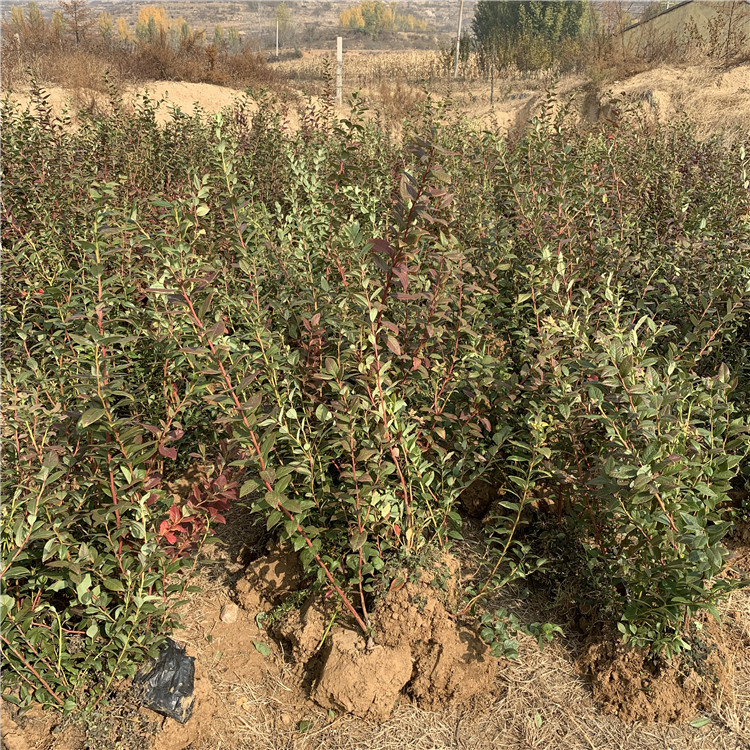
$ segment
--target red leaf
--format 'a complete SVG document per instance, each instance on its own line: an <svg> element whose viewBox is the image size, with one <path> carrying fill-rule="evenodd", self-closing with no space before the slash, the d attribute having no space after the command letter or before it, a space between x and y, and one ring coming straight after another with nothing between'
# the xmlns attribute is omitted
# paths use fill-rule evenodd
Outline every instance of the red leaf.
<svg viewBox="0 0 750 750"><path fill-rule="evenodd" d="M394 524L393 529L394 527L394 531L397 537L400 537L401 533L401 530L399 525L398 524Z"/></svg>
<svg viewBox="0 0 750 750"><path fill-rule="evenodd" d="M387 345L388 349L392 351L395 355L400 356L401 354L401 348L399 343L397 339L389 335L387 338Z"/></svg>
<svg viewBox="0 0 750 750"><path fill-rule="evenodd" d="M382 253L387 255L392 256L394 252L392 247L386 240L380 239L373 239L371 240L373 248L372 247L373 251L377 253Z"/></svg>
<svg viewBox="0 0 750 750"><path fill-rule="evenodd" d="M412 371L416 370L421 366L422 362L422 360L418 357L413 357L412 360Z"/></svg>
<svg viewBox="0 0 750 750"><path fill-rule="evenodd" d="M170 544L174 544L177 540L177 539L176 535L170 532L164 533L164 537Z"/></svg>
<svg viewBox="0 0 750 750"><path fill-rule="evenodd" d="M170 522L166 520L163 520L160 525L159 530L160 537L161 536L166 536L170 527Z"/></svg>
<svg viewBox="0 0 750 750"><path fill-rule="evenodd" d="M394 267L393 271L399 280L402 286L404 292L407 292L409 283L408 278L408 269L406 265L402 263Z"/></svg>
<svg viewBox="0 0 750 750"><path fill-rule="evenodd" d="M226 333L226 328L224 324L223 320L219 319L209 330L208 328L208 333L211 340L215 340Z"/></svg>
<svg viewBox="0 0 750 750"><path fill-rule="evenodd" d="M180 508L176 505L173 504L170 508L169 512L169 516L172 522L172 523L176 523L182 516Z"/></svg>
<svg viewBox="0 0 750 750"><path fill-rule="evenodd" d="M491 431L491 424L489 420L485 417L479 417L479 421L485 428L488 432Z"/></svg>
<svg viewBox="0 0 750 750"><path fill-rule="evenodd" d="M173 460L177 458L177 450L173 447L167 448L162 445L159 445L158 450L159 454L166 458L169 458Z"/></svg>
<svg viewBox="0 0 750 750"><path fill-rule="evenodd" d="M212 520L217 523L224 524L226 524L226 518L221 514L217 513L212 515Z"/></svg>
<svg viewBox="0 0 750 750"><path fill-rule="evenodd" d="M143 489L147 491L159 486L162 480L162 475L157 472L148 477L144 483Z"/></svg>

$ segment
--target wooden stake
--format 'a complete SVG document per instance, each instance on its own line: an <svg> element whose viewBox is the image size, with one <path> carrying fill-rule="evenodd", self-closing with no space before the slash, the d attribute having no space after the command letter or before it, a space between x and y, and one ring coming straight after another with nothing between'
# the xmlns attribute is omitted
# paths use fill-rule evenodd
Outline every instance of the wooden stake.
<svg viewBox="0 0 750 750"><path fill-rule="evenodd" d="M454 71L453 78L457 78L458 73L459 61L460 45L464 0L460 0L459 16L456 43L456 48L454 66Z"/></svg>

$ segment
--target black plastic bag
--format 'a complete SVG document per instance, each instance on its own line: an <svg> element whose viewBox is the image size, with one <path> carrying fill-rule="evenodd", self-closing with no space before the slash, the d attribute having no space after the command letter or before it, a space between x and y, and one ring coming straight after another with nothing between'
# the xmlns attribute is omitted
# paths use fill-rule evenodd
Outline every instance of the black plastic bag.
<svg viewBox="0 0 750 750"><path fill-rule="evenodd" d="M141 703L147 708L184 724L190 719L193 711L195 666L193 657L188 657L184 649L168 637L154 662L141 669L134 678L136 684L144 685Z"/></svg>

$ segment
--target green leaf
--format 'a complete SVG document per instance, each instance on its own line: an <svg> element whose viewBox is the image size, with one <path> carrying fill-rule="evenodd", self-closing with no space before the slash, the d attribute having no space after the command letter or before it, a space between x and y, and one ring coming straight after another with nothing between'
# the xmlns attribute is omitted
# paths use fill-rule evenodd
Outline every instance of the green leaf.
<svg viewBox="0 0 750 750"><path fill-rule="evenodd" d="M711 721L710 717L705 716L701 717L695 719L690 722L690 726L697 729L707 725Z"/></svg>
<svg viewBox="0 0 750 750"><path fill-rule="evenodd" d="M77 596L79 600L83 602L84 598L88 592L91 586L91 576L87 573L76 587Z"/></svg>
<svg viewBox="0 0 750 750"><path fill-rule="evenodd" d="M281 504L282 508L287 498L283 493L281 493L274 491L266 492L265 498L265 502L272 508L277 509Z"/></svg>
<svg viewBox="0 0 750 750"><path fill-rule="evenodd" d="M30 573L29 569L22 566L13 565L7 572L4 577L10 579L16 579L20 578L24 579L28 578Z"/></svg>
<svg viewBox="0 0 750 750"><path fill-rule="evenodd" d="M92 407L85 411L78 421L78 428L83 429L99 421L107 412L101 407Z"/></svg>
<svg viewBox="0 0 750 750"><path fill-rule="evenodd" d="M258 481L254 480L247 480L242 484L239 495L241 499L242 498L258 489L260 485Z"/></svg>
<svg viewBox="0 0 750 750"><path fill-rule="evenodd" d="M272 468L268 468L259 472L259 474L261 479L264 483L273 484L276 478L276 471Z"/></svg>
<svg viewBox="0 0 750 750"><path fill-rule="evenodd" d="M313 726L313 722L309 720L301 720L298 725L298 732L303 733L307 731Z"/></svg>
<svg viewBox="0 0 750 750"><path fill-rule="evenodd" d="M7 614L7 613L12 611L15 606L15 599L7 594L2 594L0 597L0 612L1 610L3 619Z"/></svg>
<svg viewBox="0 0 750 750"><path fill-rule="evenodd" d="M351 539L351 546L352 550L356 552L361 549L367 539L367 532L359 532L354 534Z"/></svg>
<svg viewBox="0 0 750 750"><path fill-rule="evenodd" d="M256 650L263 656L268 656L272 653L272 649L264 642L260 641L253 641L253 644Z"/></svg>
<svg viewBox="0 0 750 750"><path fill-rule="evenodd" d="M278 494L284 499L280 501L283 508L287 510L292 513L299 513L302 509L298 500L284 496L279 493L273 493Z"/></svg>

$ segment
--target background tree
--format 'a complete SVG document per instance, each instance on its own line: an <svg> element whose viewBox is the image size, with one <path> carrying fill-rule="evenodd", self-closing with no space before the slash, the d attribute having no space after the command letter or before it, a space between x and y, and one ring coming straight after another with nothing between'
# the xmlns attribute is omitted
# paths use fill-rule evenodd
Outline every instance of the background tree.
<svg viewBox="0 0 750 750"><path fill-rule="evenodd" d="M88 0L60 0L59 4L68 29L74 36L76 44L80 44L87 32L95 23L92 12L89 5Z"/></svg>
<svg viewBox="0 0 750 750"><path fill-rule="evenodd" d="M27 22L28 30L32 38L42 39L46 36L47 26L37 2L32 2L28 4L27 15Z"/></svg>
<svg viewBox="0 0 750 750"><path fill-rule="evenodd" d="M581 35L585 29L589 18L589 4L583 0L522 0L518 2L495 2L488 0L480 0L477 4L472 25L473 34L481 45L499 37L512 38L525 34L540 35L554 41L560 41L566 38L574 38Z"/></svg>
<svg viewBox="0 0 750 750"><path fill-rule="evenodd" d="M480 0L476 7L472 28L480 53L499 67L504 67L514 61L521 67L536 68L551 64L555 56L556 48L564 42L580 38L589 26L591 15L589 3L584 0L574 0L566 2L559 0L523 0L519 2L491 2L487 0Z"/></svg>
<svg viewBox="0 0 750 750"><path fill-rule="evenodd" d="M235 52L241 47L241 43L238 29L233 26L227 29L226 40L229 51Z"/></svg>
<svg viewBox="0 0 750 750"><path fill-rule="evenodd" d="M399 12L397 5L393 1L389 4L380 0L363 0L356 5L342 11L339 16L339 22L342 27L361 31L373 38L377 38L381 32L394 31L425 31L428 27L426 22L412 14Z"/></svg>
<svg viewBox="0 0 750 750"><path fill-rule="evenodd" d="M284 1L276 9L274 19L278 24L280 46L284 47L290 43L292 31L292 15L291 11Z"/></svg>
<svg viewBox="0 0 750 750"><path fill-rule="evenodd" d="M133 38L132 33L128 27L127 22L123 17L118 17L116 24L118 39L122 42L131 42Z"/></svg>
<svg viewBox="0 0 750 750"><path fill-rule="evenodd" d="M55 10L52 15L50 22L50 37L52 42L57 46L62 46L66 28L65 18L60 10Z"/></svg>
<svg viewBox="0 0 750 750"><path fill-rule="evenodd" d="M18 49L31 49L36 50L43 49L50 41L54 41L49 24L45 20L37 3L32 1L28 5L24 11L24 6L11 6L9 16L2 24L3 40L13 39L14 46Z"/></svg>
<svg viewBox="0 0 750 750"><path fill-rule="evenodd" d="M111 16L108 12L104 11L99 14L98 19L98 30L99 34L106 46L112 46L115 36L115 29L114 22Z"/></svg>
<svg viewBox="0 0 750 750"><path fill-rule="evenodd" d="M227 48L226 35L224 28L221 25L217 25L214 30L213 39L213 43L219 52L226 53Z"/></svg>

